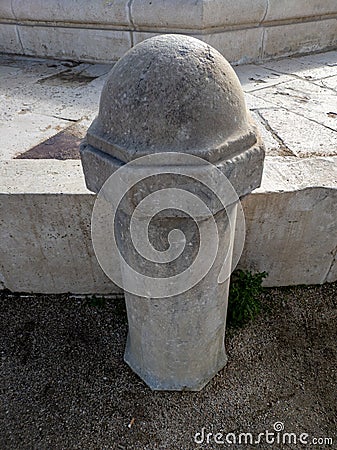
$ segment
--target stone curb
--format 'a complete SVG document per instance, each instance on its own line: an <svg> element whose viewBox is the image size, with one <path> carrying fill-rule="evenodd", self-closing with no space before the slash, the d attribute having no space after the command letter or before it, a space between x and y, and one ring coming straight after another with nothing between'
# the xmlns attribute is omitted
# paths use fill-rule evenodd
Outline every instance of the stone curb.
<svg viewBox="0 0 337 450"><path fill-rule="evenodd" d="M110 282L99 267L92 248L90 234L91 211L96 197L86 189L80 161L71 160L62 161L52 160L9 160L2 162L0 174L0 280L3 279L3 287L20 292L51 293L69 292L77 294L102 293L121 293L120 289ZM337 280L337 222L335 213L337 201L337 157L298 158L292 157L267 157L262 186L242 201L245 213L247 229L245 249L239 264L241 268L269 272L266 286L278 286L302 284L319 284Z"/></svg>

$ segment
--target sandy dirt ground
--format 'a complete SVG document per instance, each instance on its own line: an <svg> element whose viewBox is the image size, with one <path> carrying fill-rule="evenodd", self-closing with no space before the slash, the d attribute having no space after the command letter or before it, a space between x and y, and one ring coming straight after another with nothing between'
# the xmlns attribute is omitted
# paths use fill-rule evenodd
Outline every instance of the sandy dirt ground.
<svg viewBox="0 0 337 450"><path fill-rule="evenodd" d="M100 306L91 301L66 296L19 296L4 292L0 294L1 407L0 418L1 429L0 450L19 449L139 449L258 448L265 449L290 448L337 448L336 423L337 391L336 387L337 283L311 287L269 289L262 295L263 311L256 321L241 329L228 329L226 344L229 357L228 365L199 393L183 392L151 392L122 360L127 330L127 322L123 300L109 300ZM297 441L289 443L287 435L283 444L284 433L295 433ZM239 438L240 433L252 433L253 445L249 436ZM299 442L301 434L304 443Z"/></svg>

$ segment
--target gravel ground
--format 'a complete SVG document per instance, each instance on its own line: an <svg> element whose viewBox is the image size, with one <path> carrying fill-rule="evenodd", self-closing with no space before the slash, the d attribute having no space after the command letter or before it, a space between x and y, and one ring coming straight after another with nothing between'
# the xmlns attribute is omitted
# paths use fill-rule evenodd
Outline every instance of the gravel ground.
<svg viewBox="0 0 337 450"><path fill-rule="evenodd" d="M322 286L269 289L262 295L264 310L255 322L239 330L229 329L225 340L230 362L200 393L178 392L151 392L123 361L123 353L127 330L126 317L123 300L108 300L103 306L91 301L64 296L19 296L4 292L0 294L1 337L1 429L0 450L13 449L187 449L228 447L233 448L315 448L311 445L277 444L277 432L274 443L267 444L264 438L256 445L238 445L238 433L252 433L255 441L259 433L273 432L275 422L283 422L285 431L278 434L282 442L284 432L309 435L308 442L315 438L333 438L333 445L318 444L316 448L337 448L336 423L336 391L337 283ZM202 428L213 435L200 444ZM223 433L216 439L224 444L214 442L215 433ZM235 436L237 444L226 443L226 438L233 442Z"/></svg>

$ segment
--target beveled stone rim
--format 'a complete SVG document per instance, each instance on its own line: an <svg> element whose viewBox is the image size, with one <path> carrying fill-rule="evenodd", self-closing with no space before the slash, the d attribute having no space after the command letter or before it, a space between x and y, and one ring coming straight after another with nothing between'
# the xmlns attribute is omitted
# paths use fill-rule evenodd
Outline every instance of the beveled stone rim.
<svg viewBox="0 0 337 450"><path fill-rule="evenodd" d="M258 140L256 127L250 119L249 121L247 132L238 136L238 133L231 136L217 147L195 149L191 148L187 153L195 156L199 156L209 162L215 163L232 158L254 146ZM96 129L99 122L99 117L97 117L90 126L87 133L86 140L90 146L119 160L125 163L129 162L138 158L155 152L151 149L124 148L115 143L110 142L97 134ZM167 148L167 150L160 149L159 153L172 152L181 152L180 148Z"/></svg>

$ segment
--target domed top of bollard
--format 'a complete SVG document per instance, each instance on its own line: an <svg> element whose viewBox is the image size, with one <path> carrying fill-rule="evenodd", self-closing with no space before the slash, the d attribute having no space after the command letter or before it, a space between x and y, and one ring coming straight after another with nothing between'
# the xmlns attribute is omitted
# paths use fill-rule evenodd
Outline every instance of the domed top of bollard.
<svg viewBox="0 0 337 450"><path fill-rule="evenodd" d="M147 40L137 45L124 55L110 72L102 91L98 116L92 123L80 148L81 158L87 187L97 193L111 174L126 163L156 153L177 153L173 166L186 165L182 153L202 158L200 165L204 166L202 159L215 165L228 179L240 197L249 193L261 184L264 155L264 146L246 107L243 92L236 74L223 56L209 45L197 39L182 35L161 35Z"/></svg>
<svg viewBox="0 0 337 450"><path fill-rule="evenodd" d="M242 89L234 70L220 53L200 40L182 35L164 35L145 40L126 53L112 69L102 91L98 116L89 128L87 135L87 144L123 162L127 162L142 156L159 152L184 152L201 157L213 163L231 158L254 146L257 141L257 134L247 112Z"/></svg>

